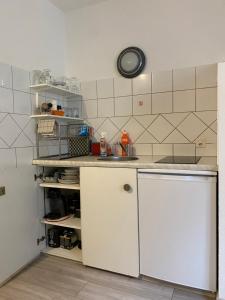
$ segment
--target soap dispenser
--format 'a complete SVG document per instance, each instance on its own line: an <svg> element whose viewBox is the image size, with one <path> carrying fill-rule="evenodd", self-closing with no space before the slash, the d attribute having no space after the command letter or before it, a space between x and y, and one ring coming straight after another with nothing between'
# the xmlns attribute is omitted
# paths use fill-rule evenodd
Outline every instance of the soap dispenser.
<svg viewBox="0 0 225 300"><path fill-rule="evenodd" d="M107 156L107 144L105 136L107 134L104 132L101 133L100 144L100 156L105 157Z"/></svg>

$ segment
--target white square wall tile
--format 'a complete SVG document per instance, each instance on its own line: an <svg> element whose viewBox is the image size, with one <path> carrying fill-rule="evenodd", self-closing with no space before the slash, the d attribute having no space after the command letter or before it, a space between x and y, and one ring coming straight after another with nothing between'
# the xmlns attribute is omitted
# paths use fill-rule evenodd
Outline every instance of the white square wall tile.
<svg viewBox="0 0 225 300"><path fill-rule="evenodd" d="M133 95L135 95L151 93L151 74L142 74L137 77L133 79Z"/></svg>
<svg viewBox="0 0 225 300"><path fill-rule="evenodd" d="M152 75L152 92L154 93L159 92L163 92L172 91L172 71L161 71L159 72L153 72Z"/></svg>
<svg viewBox="0 0 225 300"><path fill-rule="evenodd" d="M144 95L139 95L133 96L133 115L142 115L151 114L151 94L146 94Z"/></svg>
<svg viewBox="0 0 225 300"><path fill-rule="evenodd" d="M5 143L7 142L4 142L0 137L0 149L7 149L10 147Z"/></svg>
<svg viewBox="0 0 225 300"><path fill-rule="evenodd" d="M146 155L152 155L152 145L150 144L134 144L134 155L141 155L139 156Z"/></svg>
<svg viewBox="0 0 225 300"><path fill-rule="evenodd" d="M208 127L193 114L191 114L178 126L178 130L190 141L192 142Z"/></svg>
<svg viewBox="0 0 225 300"><path fill-rule="evenodd" d="M195 111L195 90L188 90L184 91L177 91L173 93L173 111L176 112L188 112Z"/></svg>
<svg viewBox="0 0 225 300"><path fill-rule="evenodd" d="M172 92L168 92L166 93L162 93L152 94L152 112L153 114L160 113L168 113L172 112Z"/></svg>
<svg viewBox="0 0 225 300"><path fill-rule="evenodd" d="M0 137L1 137L3 141L7 143L7 145L11 146L21 132L22 131L15 121L8 115L0 124Z"/></svg>
<svg viewBox="0 0 225 300"><path fill-rule="evenodd" d="M121 97L115 98L115 116L127 116L132 115L132 96L127 96L129 97Z"/></svg>
<svg viewBox="0 0 225 300"><path fill-rule="evenodd" d="M0 89L0 112L13 112L13 91L11 89L1 88Z"/></svg>
<svg viewBox="0 0 225 300"><path fill-rule="evenodd" d="M13 78L13 89L16 90L25 92L29 92L30 90L30 75L28 71L19 68L13 67L12 66Z"/></svg>
<svg viewBox="0 0 225 300"><path fill-rule="evenodd" d="M210 127L216 134L217 132L217 121L215 121Z"/></svg>
<svg viewBox="0 0 225 300"><path fill-rule="evenodd" d="M191 89L195 89L195 68L186 68L182 69L177 69L173 70L173 90L182 90Z"/></svg>
<svg viewBox="0 0 225 300"><path fill-rule="evenodd" d="M206 147L202 148L196 147L196 155L199 156L217 156L217 144L206 144Z"/></svg>
<svg viewBox="0 0 225 300"><path fill-rule="evenodd" d="M17 163L17 167L25 168L23 167L25 166L31 166L34 154L33 156L33 148L31 147L27 148L17 148L16 151Z"/></svg>
<svg viewBox="0 0 225 300"><path fill-rule="evenodd" d="M30 120L30 116L28 115L14 114L10 114L10 115L13 119L18 125L22 130L24 129Z"/></svg>
<svg viewBox="0 0 225 300"><path fill-rule="evenodd" d="M210 143L215 144L217 143L217 135L214 131L209 128L203 132L195 141L195 143L196 143L198 147L202 142L212 144Z"/></svg>
<svg viewBox="0 0 225 300"><path fill-rule="evenodd" d="M0 149L0 164L1 168L8 167L6 168L11 167L15 167L16 169L16 156L15 149Z"/></svg>
<svg viewBox="0 0 225 300"><path fill-rule="evenodd" d="M110 117L114 116L114 98L108 98L106 99L102 99L98 100L98 117Z"/></svg>
<svg viewBox="0 0 225 300"><path fill-rule="evenodd" d="M173 155L173 145L171 144L153 144L153 155Z"/></svg>
<svg viewBox="0 0 225 300"><path fill-rule="evenodd" d="M97 82L97 94L98 98L110 98L114 96L114 87L113 78L109 79L105 79L99 80Z"/></svg>
<svg viewBox="0 0 225 300"><path fill-rule="evenodd" d="M173 144L180 143L189 143L189 141L183 136L185 135L183 135L176 129L162 142L165 143Z"/></svg>
<svg viewBox="0 0 225 300"><path fill-rule="evenodd" d="M205 65L196 67L196 87L198 88L213 87L217 86L217 64L213 64L209 65Z"/></svg>
<svg viewBox="0 0 225 300"><path fill-rule="evenodd" d="M24 133L22 132L17 138L12 145L12 147L17 148L31 147L33 146L32 143Z"/></svg>
<svg viewBox="0 0 225 300"><path fill-rule="evenodd" d="M135 143L142 144L149 144L158 143L158 142L149 131L148 132L147 130L143 132L135 141Z"/></svg>
<svg viewBox="0 0 225 300"><path fill-rule="evenodd" d="M82 108L83 118L96 118L97 116L97 100L92 100L88 101L83 101L82 104Z"/></svg>
<svg viewBox="0 0 225 300"><path fill-rule="evenodd" d="M82 82L81 85L81 93L83 97L84 101L85 100L97 99L97 82L95 81L85 81L87 82Z"/></svg>
<svg viewBox="0 0 225 300"><path fill-rule="evenodd" d="M195 144L174 144L174 155L177 156L195 156Z"/></svg>
<svg viewBox="0 0 225 300"><path fill-rule="evenodd" d="M174 129L174 128L166 119L161 116L160 116L154 120L152 124L148 127L148 131L160 142L162 142Z"/></svg>
<svg viewBox="0 0 225 300"><path fill-rule="evenodd" d="M11 65L6 64L2 63L0 63L0 86L3 87L8 88L12 88L12 69Z"/></svg>
<svg viewBox="0 0 225 300"><path fill-rule="evenodd" d="M130 79L126 79L121 77L117 77L115 78L114 79L114 93L116 97L121 96L128 96L132 95L132 80Z"/></svg>
<svg viewBox="0 0 225 300"><path fill-rule="evenodd" d="M31 113L32 108L31 103L31 95L27 93L16 91L14 91L14 111L15 113L26 114L30 115Z"/></svg>
<svg viewBox="0 0 225 300"><path fill-rule="evenodd" d="M195 115L199 118L206 124L209 126L210 125L216 121L217 119L217 111L205 111L201 112L195 112Z"/></svg>
<svg viewBox="0 0 225 300"><path fill-rule="evenodd" d="M196 92L196 110L199 111L213 110L217 110L217 88L208 88L204 89L197 89Z"/></svg>
<svg viewBox="0 0 225 300"><path fill-rule="evenodd" d="M31 119L28 123L23 130L23 131L28 138L32 143L34 145L36 145L36 123L34 119Z"/></svg>

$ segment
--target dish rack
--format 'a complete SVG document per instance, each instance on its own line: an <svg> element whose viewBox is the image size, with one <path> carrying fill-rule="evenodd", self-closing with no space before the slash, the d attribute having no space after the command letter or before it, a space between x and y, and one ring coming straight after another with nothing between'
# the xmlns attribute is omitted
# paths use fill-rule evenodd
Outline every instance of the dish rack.
<svg viewBox="0 0 225 300"><path fill-rule="evenodd" d="M89 154L90 144L90 140L89 135L85 136L81 136L80 134L82 126L87 126L83 124L74 124L70 123L64 124L55 120L39 120L37 124L36 134L37 150L37 159L43 158L58 159L64 159L72 157L84 156Z"/></svg>

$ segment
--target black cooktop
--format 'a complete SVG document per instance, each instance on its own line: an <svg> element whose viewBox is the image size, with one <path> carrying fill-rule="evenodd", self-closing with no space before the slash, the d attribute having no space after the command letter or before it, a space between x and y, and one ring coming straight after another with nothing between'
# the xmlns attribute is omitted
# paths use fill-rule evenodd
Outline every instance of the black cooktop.
<svg viewBox="0 0 225 300"><path fill-rule="evenodd" d="M197 164L199 161L201 157L199 156L167 156L155 162L157 163L161 163L176 164Z"/></svg>

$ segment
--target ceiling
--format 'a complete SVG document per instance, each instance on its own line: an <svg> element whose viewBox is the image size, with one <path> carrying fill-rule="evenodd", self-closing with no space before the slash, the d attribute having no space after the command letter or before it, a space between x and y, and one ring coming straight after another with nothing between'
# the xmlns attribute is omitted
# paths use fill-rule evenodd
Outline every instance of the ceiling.
<svg viewBox="0 0 225 300"><path fill-rule="evenodd" d="M100 2L106 1L108 0L48 0L61 10L65 12L67 12L74 9L77 9L91 5L94 5Z"/></svg>

